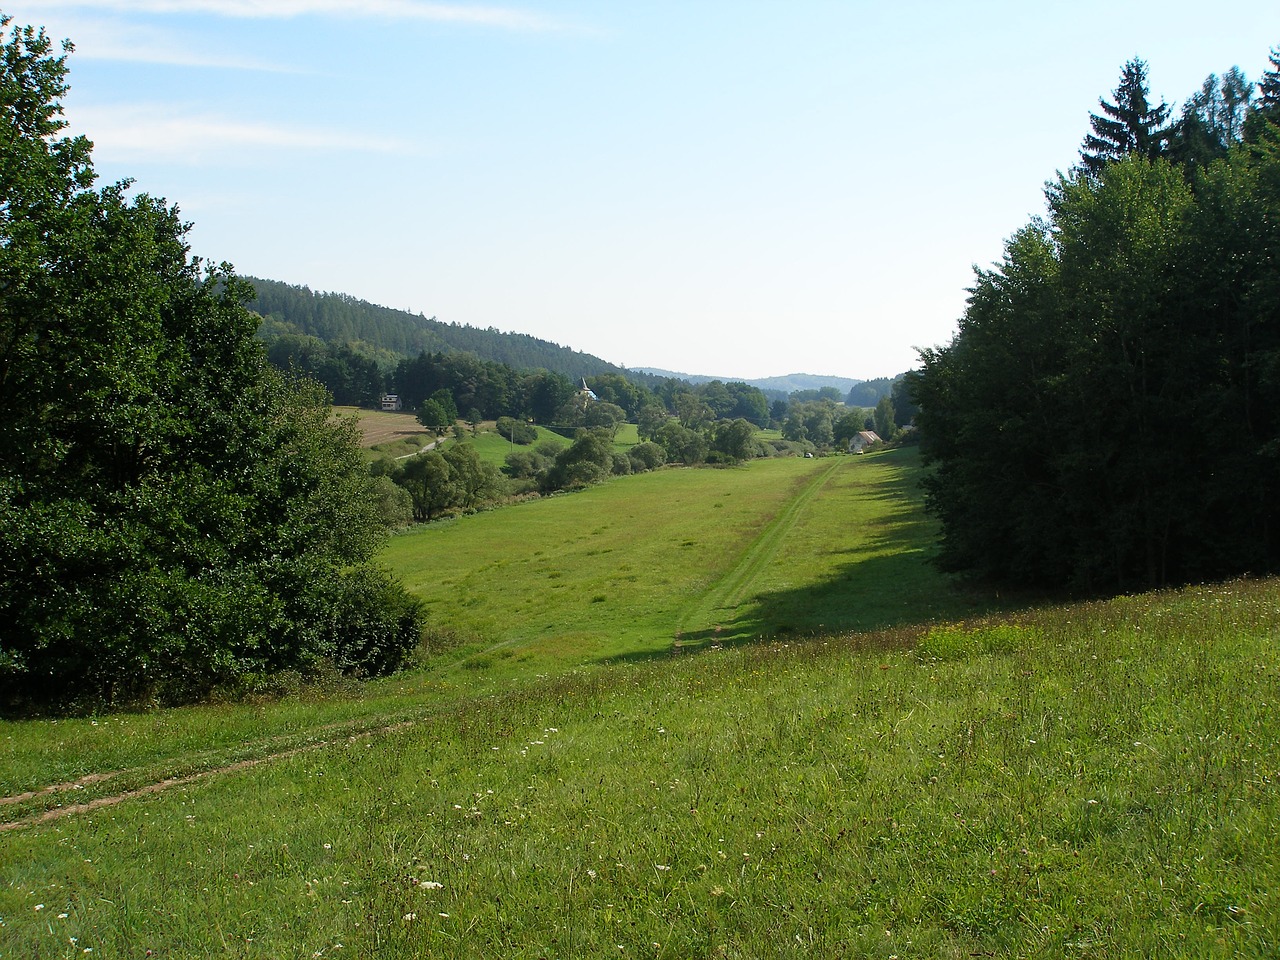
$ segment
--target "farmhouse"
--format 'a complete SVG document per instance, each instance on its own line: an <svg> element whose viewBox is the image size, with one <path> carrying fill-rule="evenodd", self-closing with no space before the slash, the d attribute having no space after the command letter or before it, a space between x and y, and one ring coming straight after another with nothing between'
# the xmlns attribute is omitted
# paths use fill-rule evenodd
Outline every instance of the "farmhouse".
<svg viewBox="0 0 1280 960"><path fill-rule="evenodd" d="M398 411L402 410L402 402L398 395L392 394L383 394L381 397L381 409L384 411Z"/></svg>
<svg viewBox="0 0 1280 960"><path fill-rule="evenodd" d="M848 448L850 453L855 453L860 454L864 452L865 448L873 444L881 442L881 438L873 431L860 431L849 440Z"/></svg>

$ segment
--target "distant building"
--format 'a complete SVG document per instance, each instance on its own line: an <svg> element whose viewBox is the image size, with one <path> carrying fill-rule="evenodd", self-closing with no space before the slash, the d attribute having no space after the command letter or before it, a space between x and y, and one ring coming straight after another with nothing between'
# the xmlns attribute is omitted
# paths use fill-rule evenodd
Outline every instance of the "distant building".
<svg viewBox="0 0 1280 960"><path fill-rule="evenodd" d="M402 411L402 402L398 395L392 394L383 394L381 397L381 409L384 411Z"/></svg>
<svg viewBox="0 0 1280 960"><path fill-rule="evenodd" d="M598 397L588 386L584 377L581 381L580 395L591 401L598 401Z"/></svg>
<svg viewBox="0 0 1280 960"><path fill-rule="evenodd" d="M868 446L882 442L880 437L873 431L860 431L850 439L848 448L850 453L862 454Z"/></svg>

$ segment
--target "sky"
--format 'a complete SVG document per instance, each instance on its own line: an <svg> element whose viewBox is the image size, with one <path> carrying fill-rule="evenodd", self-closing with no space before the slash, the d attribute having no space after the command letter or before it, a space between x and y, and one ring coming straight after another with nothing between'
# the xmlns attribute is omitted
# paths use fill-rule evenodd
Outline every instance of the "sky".
<svg viewBox="0 0 1280 960"><path fill-rule="evenodd" d="M917 349L947 344L964 309L974 270L1001 259L1004 240L1044 210L1043 184L1076 163L1091 111L1114 89L1126 59L1147 60L1152 97L1179 107L1207 76L1237 65L1256 81L1280 38L1280 8L1257 3L1240 13L1177 0L994 2L751 0L493 0L0 0L3 13L74 42L64 111L73 131L94 140L94 164L103 183L124 179L180 208L194 254L247 274L337 292L446 321L531 334L625 365L745 380L802 372L861 379L893 375L918 365Z"/></svg>

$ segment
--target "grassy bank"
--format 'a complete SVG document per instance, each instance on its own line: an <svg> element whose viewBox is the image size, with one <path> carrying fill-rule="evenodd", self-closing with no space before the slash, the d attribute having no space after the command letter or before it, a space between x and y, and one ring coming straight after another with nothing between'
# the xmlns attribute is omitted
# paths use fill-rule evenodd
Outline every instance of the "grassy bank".
<svg viewBox="0 0 1280 960"><path fill-rule="evenodd" d="M1269 956L1277 949L1280 854L1271 837L1280 813L1274 712L1280 609L1275 582L1264 581L1035 612L991 627L979 624L707 651L657 662L538 681L497 696L464 700L428 720L0 838L5 853L0 901L6 956L164 955L591 956Z"/></svg>
<svg viewBox="0 0 1280 960"><path fill-rule="evenodd" d="M1280 949L1278 744L1280 582L1263 580L981 616L976 599L953 591L924 564L930 529L919 514L913 458L900 454L826 461L770 461L731 471L670 471L462 520L396 539L387 556L430 601L437 622L475 631L475 648L411 675L268 702L78 720L0 724L7 829L0 833L0 957L234 956L661 957L1273 956ZM77 779L79 784L25 798L20 792ZM160 792L127 794L167 777L178 781ZM58 816L85 800L120 801Z"/></svg>

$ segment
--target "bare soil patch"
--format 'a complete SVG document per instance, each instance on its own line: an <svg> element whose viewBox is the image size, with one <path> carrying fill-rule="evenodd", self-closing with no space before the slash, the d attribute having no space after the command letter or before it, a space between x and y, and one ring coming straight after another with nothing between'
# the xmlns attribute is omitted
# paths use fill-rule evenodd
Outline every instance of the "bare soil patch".
<svg viewBox="0 0 1280 960"><path fill-rule="evenodd" d="M352 407L334 407L334 413L344 416L356 415L358 427L362 436L362 445L367 448L379 444L402 439L412 436L427 436L431 433L419 423L412 412L397 412L375 411Z"/></svg>

